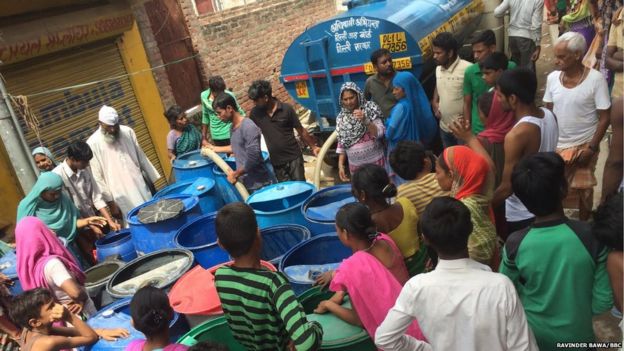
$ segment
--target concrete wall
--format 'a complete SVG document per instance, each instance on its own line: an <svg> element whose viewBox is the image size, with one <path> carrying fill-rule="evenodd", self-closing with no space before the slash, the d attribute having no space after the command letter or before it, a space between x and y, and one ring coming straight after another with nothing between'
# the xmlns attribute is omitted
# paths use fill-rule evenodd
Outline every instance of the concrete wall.
<svg viewBox="0 0 624 351"><path fill-rule="evenodd" d="M304 31L307 27L336 14L336 0L261 0L254 3L199 17L194 14L192 0L180 0L182 10L185 16L195 51L200 54L204 79L212 75L222 75L229 88L233 89L244 108L249 111L253 104L248 100L246 92L251 82L256 79L265 79L271 81L276 96L282 100L294 103L278 81L283 55L293 39Z"/></svg>

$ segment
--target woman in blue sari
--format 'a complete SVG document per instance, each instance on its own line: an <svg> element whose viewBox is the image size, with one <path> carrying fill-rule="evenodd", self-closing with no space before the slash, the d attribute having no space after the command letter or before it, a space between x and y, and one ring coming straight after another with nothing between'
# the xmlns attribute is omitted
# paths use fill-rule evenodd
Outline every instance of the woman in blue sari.
<svg viewBox="0 0 624 351"><path fill-rule="evenodd" d="M398 101L396 105L392 108L390 115L386 123L386 132L385 134L388 145L387 155L389 155L399 142L403 140L409 140L419 142L426 146L432 142L437 132L437 122L433 115L429 101L420 83L411 72L397 72L392 82L393 86L393 95ZM393 180L393 183L397 186L405 182L388 167L389 174Z"/></svg>

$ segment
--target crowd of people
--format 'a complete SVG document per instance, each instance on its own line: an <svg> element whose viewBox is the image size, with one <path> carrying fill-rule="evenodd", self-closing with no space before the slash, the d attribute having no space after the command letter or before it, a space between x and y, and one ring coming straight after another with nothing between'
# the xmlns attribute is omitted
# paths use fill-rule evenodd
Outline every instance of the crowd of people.
<svg viewBox="0 0 624 351"><path fill-rule="evenodd" d="M339 240L354 253L335 270L319 275L316 284L335 293L317 305L314 314L330 313L350 324L361 326L381 350L554 350L564 343L572 349L587 350L595 339L591 316L609 311L620 319L624 301L622 220L623 12L620 0L591 1L503 0L493 13L498 17L510 12L509 43L511 58L496 50L496 35L490 30L483 31L470 43L475 64L459 57L460 44L450 32L438 33L432 42L436 85L430 101L417 78L408 71L395 71L389 50L374 50L370 59L376 71L361 89L355 82L345 82L340 90L336 125L339 180L350 183L356 202L342 206L334 219ZM45 146L34 149L32 155L40 174L36 183L18 206L15 236L18 276L25 293L11 298L4 287L10 281L0 274L0 350L61 350L129 336L125 329L92 329L83 321L97 312L86 291L84 270L94 264L94 242L111 230L123 229L128 212L152 198L159 173L139 146L134 130L122 124L115 108L102 105L98 115L98 128L88 139L71 142L61 163ZM192 123L178 105L164 112L171 129L166 138L169 160L202 148L235 155L236 168L226 175L231 183L241 182L251 193L275 181L262 158L261 143L264 136L277 182L306 179L300 139L318 156L319 148L291 105L276 98L268 81L254 80L247 92L255 107L246 113L220 76L213 76L201 96L202 110L201 127ZM267 271L260 263L262 240L253 210L244 203L230 203L218 212L215 223L218 241L235 262L216 271L215 283L229 327L237 341L250 350L318 350L323 336L322 326L308 319L283 273ZM134 327L146 336L129 344L129 351L184 350L188 347L170 343L169 324L174 314L164 291L148 286L136 292L129 307ZM538 86L535 64L541 53L541 30L544 5L550 22L560 24L561 34L553 43L556 70L547 76L542 103L536 102ZM598 184L595 173L601 143L610 127L612 135L602 182L602 197L595 211L593 188ZM191 350L224 350L228 347L207 342L193 346ZM578 209L578 220L568 218L564 209Z"/></svg>

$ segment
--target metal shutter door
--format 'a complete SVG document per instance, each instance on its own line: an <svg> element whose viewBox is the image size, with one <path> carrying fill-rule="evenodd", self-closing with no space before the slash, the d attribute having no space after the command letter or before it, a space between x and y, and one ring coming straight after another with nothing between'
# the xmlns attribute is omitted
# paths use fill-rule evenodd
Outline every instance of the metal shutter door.
<svg viewBox="0 0 624 351"><path fill-rule="evenodd" d="M67 147L72 141L80 139L85 140L97 129L98 110L105 104L114 107L120 115L121 123L132 127L135 131L141 147L163 177L164 173L136 98L116 44L109 41L84 46L37 58L1 69L6 81L7 89L11 95L30 95L54 89L92 82L98 83L29 97L28 103L39 120L41 142L50 149L59 161L64 159ZM34 132L21 120L20 123L29 145L33 148L40 145ZM165 184L165 178L161 177L156 185L159 189Z"/></svg>

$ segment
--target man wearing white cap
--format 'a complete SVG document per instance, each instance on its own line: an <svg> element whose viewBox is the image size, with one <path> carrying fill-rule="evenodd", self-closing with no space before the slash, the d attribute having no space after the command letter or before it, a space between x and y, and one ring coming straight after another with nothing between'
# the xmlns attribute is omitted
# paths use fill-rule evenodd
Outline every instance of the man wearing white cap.
<svg viewBox="0 0 624 351"><path fill-rule="evenodd" d="M93 157L90 164L94 179L101 190L104 200L112 206L111 211L117 213L115 203L118 207L125 220L129 211L151 199L152 195L144 177L143 172L148 180L153 183L160 178L160 174L151 163L139 145L134 131L130 127L119 124L119 117L117 112L114 108L104 105L99 111L99 128L91 135L87 141L93 152Z"/></svg>

